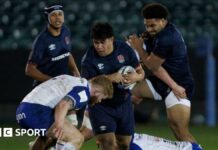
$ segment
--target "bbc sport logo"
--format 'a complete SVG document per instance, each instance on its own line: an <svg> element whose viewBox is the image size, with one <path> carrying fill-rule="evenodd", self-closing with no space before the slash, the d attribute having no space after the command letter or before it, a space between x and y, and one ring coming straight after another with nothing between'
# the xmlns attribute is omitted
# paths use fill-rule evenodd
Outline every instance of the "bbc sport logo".
<svg viewBox="0 0 218 150"><path fill-rule="evenodd" d="M46 132L46 129L22 129L18 128L14 129L10 127L3 127L5 128L0 128L0 137L14 137L14 136L16 137L28 135L26 136L44 136Z"/></svg>

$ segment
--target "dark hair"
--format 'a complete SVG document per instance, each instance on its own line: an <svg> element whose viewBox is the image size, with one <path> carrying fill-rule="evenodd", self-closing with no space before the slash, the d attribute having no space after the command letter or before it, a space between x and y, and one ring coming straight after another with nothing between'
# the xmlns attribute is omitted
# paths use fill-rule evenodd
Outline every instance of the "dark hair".
<svg viewBox="0 0 218 150"><path fill-rule="evenodd" d="M142 10L142 14L145 19L163 19L161 18L167 19L169 13L167 8L165 8L167 7L159 3L151 3L146 5L145 5L143 9Z"/></svg>
<svg viewBox="0 0 218 150"><path fill-rule="evenodd" d="M99 22L95 23L92 27L91 32L91 38L94 39L100 40L104 40L106 39L114 36L112 27L109 23L103 22Z"/></svg>

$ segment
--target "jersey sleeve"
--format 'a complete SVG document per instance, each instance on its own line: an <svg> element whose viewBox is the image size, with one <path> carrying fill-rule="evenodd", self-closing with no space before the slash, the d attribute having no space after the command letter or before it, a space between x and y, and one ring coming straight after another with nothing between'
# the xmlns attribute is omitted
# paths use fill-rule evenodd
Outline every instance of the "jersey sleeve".
<svg viewBox="0 0 218 150"><path fill-rule="evenodd" d="M97 72L95 71L95 67L93 67L88 55L88 53L86 53L83 57L81 63L81 76L87 79L89 79L95 76L97 76Z"/></svg>
<svg viewBox="0 0 218 150"><path fill-rule="evenodd" d="M32 49L29 56L28 61L29 62L36 64L40 64L41 60L42 61L45 51L45 47L43 43L40 39L40 37L38 37L34 42L32 48Z"/></svg>
<svg viewBox="0 0 218 150"><path fill-rule="evenodd" d="M139 58L138 60L135 50L134 52L134 48L133 50L130 46L126 45L126 48L128 51L129 62L132 67L136 68L140 65Z"/></svg>
<svg viewBox="0 0 218 150"><path fill-rule="evenodd" d="M75 87L65 96L71 99L73 103L73 109L77 110L83 108L87 104L90 97L90 95L88 87L78 86Z"/></svg>

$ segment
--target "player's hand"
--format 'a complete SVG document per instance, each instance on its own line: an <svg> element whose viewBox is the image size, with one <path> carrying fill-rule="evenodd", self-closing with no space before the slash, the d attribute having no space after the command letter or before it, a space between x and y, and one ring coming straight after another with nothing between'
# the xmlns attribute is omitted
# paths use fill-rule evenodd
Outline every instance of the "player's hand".
<svg viewBox="0 0 218 150"><path fill-rule="evenodd" d="M121 75L123 76L123 83L126 84L131 84L136 82L137 80L138 73L134 72L130 72L126 74Z"/></svg>
<svg viewBox="0 0 218 150"><path fill-rule="evenodd" d="M55 122L55 125L53 131L55 139L56 137L58 140L62 139L64 133L63 130L63 123L61 122Z"/></svg>
<svg viewBox="0 0 218 150"><path fill-rule="evenodd" d="M178 99L182 98L181 99L187 98L186 91L182 86L177 85L173 87L172 90L172 91Z"/></svg>
<svg viewBox="0 0 218 150"><path fill-rule="evenodd" d="M119 83L123 82L123 77L121 73L118 72L108 75L109 78L112 82Z"/></svg>
<svg viewBox="0 0 218 150"><path fill-rule="evenodd" d="M133 49L138 50L136 51L143 49L143 45L144 41L142 37L139 37L135 34L131 35L130 35L128 39L128 41L130 45Z"/></svg>

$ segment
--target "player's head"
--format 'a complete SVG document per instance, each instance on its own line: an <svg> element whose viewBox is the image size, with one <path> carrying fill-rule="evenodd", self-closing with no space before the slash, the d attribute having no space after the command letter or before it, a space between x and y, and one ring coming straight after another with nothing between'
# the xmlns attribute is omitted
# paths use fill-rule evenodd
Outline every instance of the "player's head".
<svg viewBox="0 0 218 150"><path fill-rule="evenodd" d="M142 10L142 14L144 18L144 23L147 31L151 36L155 36L158 33L166 26L168 15L168 10L164 5L157 3L152 3L145 5L143 9Z"/></svg>
<svg viewBox="0 0 218 150"><path fill-rule="evenodd" d="M91 90L90 94L91 94L90 104L93 104L101 102L102 100L108 98L112 98L113 96L113 87L112 83L109 78L104 75L101 75L97 76L93 78L89 81Z"/></svg>
<svg viewBox="0 0 218 150"><path fill-rule="evenodd" d="M44 8L44 13L46 17L48 20L49 25L55 29L57 29L61 28L64 22L64 15L63 6L58 4L54 4L50 5Z"/></svg>
<svg viewBox="0 0 218 150"><path fill-rule="evenodd" d="M97 53L101 56L106 56L112 52L113 51L113 47L114 35L112 27L110 24L101 22L97 22L92 26L91 33L91 37L93 41L93 44L95 48Z"/></svg>

